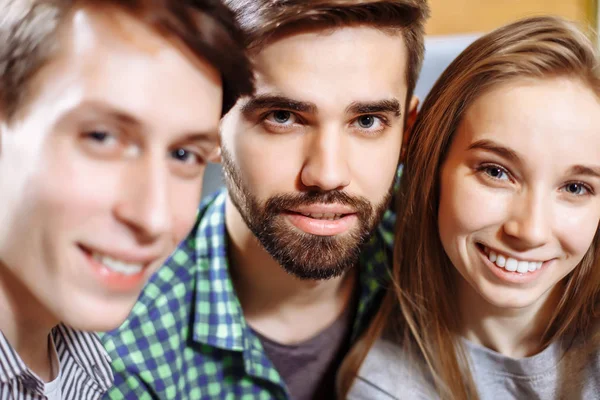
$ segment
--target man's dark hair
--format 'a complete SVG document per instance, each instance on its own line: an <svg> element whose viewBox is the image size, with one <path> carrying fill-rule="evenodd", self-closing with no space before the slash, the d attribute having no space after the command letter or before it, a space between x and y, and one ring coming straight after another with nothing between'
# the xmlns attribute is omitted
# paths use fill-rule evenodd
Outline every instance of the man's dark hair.
<svg viewBox="0 0 600 400"><path fill-rule="evenodd" d="M32 78L56 53L60 45L57 35L67 17L76 9L87 7L98 9L116 9L126 12L170 40L174 40L188 49L195 56L208 62L221 73L223 84L223 115L229 110L241 95L251 94L253 90L252 71L244 50L245 37L238 27L231 11L218 0L34 0L30 1L16 0L0 0L0 108L2 116L10 122L29 98L29 84Z"/></svg>
<svg viewBox="0 0 600 400"><path fill-rule="evenodd" d="M259 50L279 35L291 31L314 27L334 28L352 25L370 25L388 31L398 30L402 32L408 55L407 71L408 101L412 96L421 68L424 56L424 25L429 15L429 8L427 0L223 0L235 12L237 20L246 35L248 48L252 51Z"/></svg>

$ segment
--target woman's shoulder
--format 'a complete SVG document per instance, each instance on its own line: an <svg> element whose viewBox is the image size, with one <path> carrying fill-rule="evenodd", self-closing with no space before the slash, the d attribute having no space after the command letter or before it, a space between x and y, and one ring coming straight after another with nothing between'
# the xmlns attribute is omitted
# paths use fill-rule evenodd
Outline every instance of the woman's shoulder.
<svg viewBox="0 0 600 400"><path fill-rule="evenodd" d="M426 372L426 367L422 358L408 352L403 346L396 341L387 337L382 337L376 341L368 353L360 369L357 377L348 395L348 399L355 400L367 399L372 400L405 399L434 399L438 397L435 393L431 380Z"/></svg>

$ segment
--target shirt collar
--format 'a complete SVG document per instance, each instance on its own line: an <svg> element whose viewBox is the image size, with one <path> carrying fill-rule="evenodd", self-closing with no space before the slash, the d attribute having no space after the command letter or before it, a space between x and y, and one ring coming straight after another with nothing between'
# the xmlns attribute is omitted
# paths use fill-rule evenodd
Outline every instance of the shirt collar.
<svg viewBox="0 0 600 400"><path fill-rule="evenodd" d="M241 306L234 290L230 275L227 253L227 237L225 219L225 206L227 195L226 189L222 189L208 201L199 213L199 223L196 235L196 295L193 334L196 341L215 347L235 351L243 351L247 342L244 337L246 326Z"/></svg>
<svg viewBox="0 0 600 400"><path fill-rule="evenodd" d="M242 308L234 290L229 271L229 263L227 255L227 237L225 219L226 190L222 189L201 207L199 215L199 223L195 238L196 256L196 294L193 336L195 341L214 347L234 351L242 351L250 349L256 341L252 340L252 335L243 316ZM390 249L393 236L390 232L396 216L389 210L384 216L381 224L371 239L362 250L359 264L358 303L355 321L353 325L353 339L358 336L370 318L375 305L389 276Z"/></svg>
<svg viewBox="0 0 600 400"><path fill-rule="evenodd" d="M101 344L97 336L93 333L77 331L60 324L52 330L51 335L58 354L61 367L67 364L67 359L72 359L85 373L88 377L95 381L102 390L106 391L112 386L113 380L112 370L110 366L110 358ZM0 382L6 384L20 377L27 382L29 386L36 391L42 393L44 389L44 382L29 369L10 344L4 335L0 331Z"/></svg>
<svg viewBox="0 0 600 400"><path fill-rule="evenodd" d="M0 382L6 384L13 380L27 371L29 370L10 344L2 332L0 330Z"/></svg>
<svg viewBox="0 0 600 400"><path fill-rule="evenodd" d="M113 377L110 358L97 335L94 333L75 330L61 324L54 329L53 333L54 341L59 357L61 365L65 365L67 359L72 359L88 377L97 383L102 390L107 391L113 385Z"/></svg>

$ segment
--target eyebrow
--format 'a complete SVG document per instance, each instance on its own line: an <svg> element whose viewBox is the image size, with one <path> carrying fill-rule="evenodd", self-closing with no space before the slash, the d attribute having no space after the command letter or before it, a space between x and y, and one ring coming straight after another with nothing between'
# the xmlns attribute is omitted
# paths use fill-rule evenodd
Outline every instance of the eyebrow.
<svg viewBox="0 0 600 400"><path fill-rule="evenodd" d="M569 175L581 175L593 177L598 178L600 178L600 166L594 166L574 165L569 171Z"/></svg>
<svg viewBox="0 0 600 400"><path fill-rule="evenodd" d="M86 119L92 117L107 117L115 123L128 126L139 129L143 126L142 122L129 114L122 112L103 101L84 101L68 111L61 119L66 119L78 115L83 115Z"/></svg>
<svg viewBox="0 0 600 400"><path fill-rule="evenodd" d="M398 118L401 114L400 102L396 99L386 99L388 100L383 100L371 102L354 102L349 105L346 109L346 114L362 114L385 113L392 113Z"/></svg>
<svg viewBox="0 0 600 400"><path fill-rule="evenodd" d="M197 132L186 134L179 140L176 141L180 142L188 143L205 144L212 145L218 142L219 135L217 130L213 131Z"/></svg>
<svg viewBox="0 0 600 400"><path fill-rule="evenodd" d="M513 162L517 163L521 160L517 153L514 151L491 140L484 139L475 142L471 144L468 148L468 150L482 150L494 153L501 157Z"/></svg>
<svg viewBox="0 0 600 400"><path fill-rule="evenodd" d="M139 120L130 114L122 112L108 103L101 101L85 101L70 110L66 115L66 118L77 113L85 113L91 116L98 117L98 116L107 117L115 123L137 131L143 131L144 124ZM218 129L207 131L186 132L182 134L182 139L177 141L192 142L214 142L218 137Z"/></svg>
<svg viewBox="0 0 600 400"><path fill-rule="evenodd" d="M480 140L470 145L468 149L480 149L494 153L512 162L519 163L521 159L516 152L506 147L502 146L491 140L483 139L485 140ZM595 166L575 165L570 168L567 175L582 175L596 178L600 178L600 166Z"/></svg>
<svg viewBox="0 0 600 400"><path fill-rule="evenodd" d="M317 111L317 107L314 103L295 100L281 95L270 95L266 94L264 95L258 95L250 99L241 109L242 114L247 115L254 113L258 110L273 109L277 109L288 110L298 112L315 114Z"/></svg>

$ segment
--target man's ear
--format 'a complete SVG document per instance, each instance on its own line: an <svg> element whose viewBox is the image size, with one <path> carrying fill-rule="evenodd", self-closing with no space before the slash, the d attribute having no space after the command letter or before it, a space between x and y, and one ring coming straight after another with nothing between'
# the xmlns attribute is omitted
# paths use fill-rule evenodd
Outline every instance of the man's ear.
<svg viewBox="0 0 600 400"><path fill-rule="evenodd" d="M211 163L221 163L221 147L220 142L209 155L207 161Z"/></svg>
<svg viewBox="0 0 600 400"><path fill-rule="evenodd" d="M418 106L420 101L417 96L413 96L407 109L407 116L403 134L400 161L400 163L404 163L405 159L405 155L409 139L418 114Z"/></svg>
<svg viewBox="0 0 600 400"><path fill-rule="evenodd" d="M221 156L222 134L221 129L224 119L225 121L226 116L223 116L220 121L218 131L218 137L217 144L213 150L209 155L207 161L211 163L221 163Z"/></svg>

